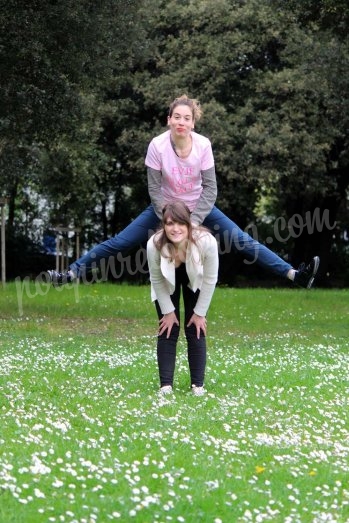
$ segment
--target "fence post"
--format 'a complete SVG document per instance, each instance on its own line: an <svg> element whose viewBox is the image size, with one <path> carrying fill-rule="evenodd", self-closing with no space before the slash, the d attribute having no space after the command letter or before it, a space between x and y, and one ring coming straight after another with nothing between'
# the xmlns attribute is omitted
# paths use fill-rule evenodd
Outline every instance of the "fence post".
<svg viewBox="0 0 349 523"><path fill-rule="evenodd" d="M59 225L54 228L54 230L56 233L56 270L62 272L68 269L69 261L69 254L70 242L69 233L71 232L75 234L76 249L77 257L78 259L80 256L80 238L79 234L81 231L81 227L66 227Z"/></svg>
<svg viewBox="0 0 349 523"><path fill-rule="evenodd" d="M5 238L5 206L7 203L7 199L5 198L0 198L1 216L1 276L2 286L4 287L6 283L6 250L5 245L6 247Z"/></svg>

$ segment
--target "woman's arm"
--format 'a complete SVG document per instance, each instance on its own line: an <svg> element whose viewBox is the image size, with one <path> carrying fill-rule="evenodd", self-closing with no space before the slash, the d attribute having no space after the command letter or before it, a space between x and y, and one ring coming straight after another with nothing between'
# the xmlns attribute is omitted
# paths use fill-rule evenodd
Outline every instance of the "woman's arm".
<svg viewBox="0 0 349 523"><path fill-rule="evenodd" d="M167 339L169 338L174 324L180 325L179 324L177 317L175 313L175 308L172 302L169 291L167 287L165 279L161 271L161 258L160 253L156 248L154 244L154 237L152 237L148 240L147 247L147 253L150 278L156 297L163 315L159 322L159 330L158 334L161 335L166 332Z"/></svg>
<svg viewBox="0 0 349 523"><path fill-rule="evenodd" d="M207 324L206 317L199 316L195 313L194 312L187 325L188 328L189 326L193 324L195 326L196 330L197 337L199 340L201 331L203 332L204 336L206 336L207 330Z"/></svg>
<svg viewBox="0 0 349 523"><path fill-rule="evenodd" d="M194 313L202 317L206 316L215 288L218 278L219 259L218 256L218 247L217 242L213 236L208 233L207 235L203 236L199 244L203 254L203 280L199 295L198 300L194 308Z"/></svg>
<svg viewBox="0 0 349 523"><path fill-rule="evenodd" d="M162 219L162 214L163 202L161 188L161 171L147 166L148 191L154 210L158 218Z"/></svg>
<svg viewBox="0 0 349 523"><path fill-rule="evenodd" d="M196 206L191 215L191 220L194 224L198 225L202 224L207 215L210 213L216 201L217 195L217 185L216 181L215 166L201 172L202 180L202 185L203 189L199 200Z"/></svg>
<svg viewBox="0 0 349 523"><path fill-rule="evenodd" d="M161 258L160 253L156 247L155 247L153 239L153 235L148 241L147 246L147 257L150 276L150 280L162 313L165 315L175 310L175 308L172 302L168 287L165 279L161 271L160 262L161 264Z"/></svg>

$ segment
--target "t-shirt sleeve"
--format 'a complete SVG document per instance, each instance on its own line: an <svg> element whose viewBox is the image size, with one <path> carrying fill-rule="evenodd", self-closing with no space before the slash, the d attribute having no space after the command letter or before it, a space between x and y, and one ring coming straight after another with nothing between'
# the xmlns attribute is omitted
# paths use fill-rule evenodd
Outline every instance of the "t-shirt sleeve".
<svg viewBox="0 0 349 523"><path fill-rule="evenodd" d="M204 148L202 153L201 166L201 171L205 171L212 168L214 165L214 158L211 143L207 138L207 143Z"/></svg>
<svg viewBox="0 0 349 523"><path fill-rule="evenodd" d="M156 147L155 148L154 138L150 143L148 147L147 154L145 160L145 164L146 166L156 170L160 171L162 167L161 161L161 157Z"/></svg>

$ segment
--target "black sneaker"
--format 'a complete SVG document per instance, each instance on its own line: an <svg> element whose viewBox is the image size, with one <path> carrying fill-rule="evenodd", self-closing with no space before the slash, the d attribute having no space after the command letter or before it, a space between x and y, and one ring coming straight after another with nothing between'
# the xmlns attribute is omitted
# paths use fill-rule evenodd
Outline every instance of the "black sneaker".
<svg viewBox="0 0 349 523"><path fill-rule="evenodd" d="M303 263L299 266L298 270L295 275L294 283L299 286L309 289L312 287L315 277L319 267L320 262L320 258L316 255L307 266Z"/></svg>
<svg viewBox="0 0 349 523"><path fill-rule="evenodd" d="M68 283L72 283L73 282L75 278L72 272L70 271L58 272L54 270L48 270L47 273L49 277L49 280L53 286L60 286Z"/></svg>

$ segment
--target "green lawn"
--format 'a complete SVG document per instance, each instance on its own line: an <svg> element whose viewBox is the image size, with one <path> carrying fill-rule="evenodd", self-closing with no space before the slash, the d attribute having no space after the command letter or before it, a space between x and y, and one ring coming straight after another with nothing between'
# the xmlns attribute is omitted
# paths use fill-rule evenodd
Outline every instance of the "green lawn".
<svg viewBox="0 0 349 523"><path fill-rule="evenodd" d="M349 377L349 290L247 289L217 288L209 314L208 359L205 397L191 397L184 338L179 343L174 397L168 399L159 397L156 358L156 315L149 296L149 287L105 284L68 286L58 289L23 282L8 284L0 293L0 523L40 523L44 522L105 523L112 521L143 523L167 522L208 523L282 522L287 523L349 522L349 432L348 409Z"/></svg>

